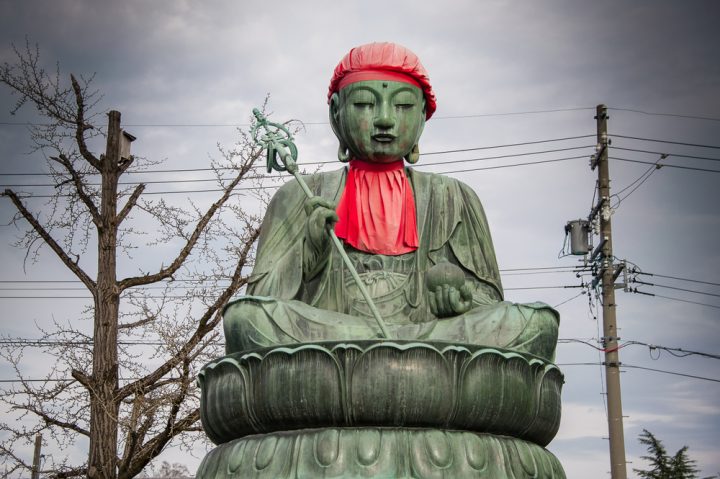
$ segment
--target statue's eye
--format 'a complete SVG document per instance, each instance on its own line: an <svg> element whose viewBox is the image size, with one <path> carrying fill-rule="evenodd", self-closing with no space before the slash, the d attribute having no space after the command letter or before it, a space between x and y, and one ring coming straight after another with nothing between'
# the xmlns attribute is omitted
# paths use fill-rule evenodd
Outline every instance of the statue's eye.
<svg viewBox="0 0 720 479"><path fill-rule="evenodd" d="M394 99L394 104L396 108L401 109L410 109L414 107L417 103L416 99L413 95L406 92L400 92Z"/></svg>
<svg viewBox="0 0 720 479"><path fill-rule="evenodd" d="M375 104L375 96L371 93L365 90L360 90L353 92L349 99L351 104L357 108L365 109L368 108L372 108Z"/></svg>

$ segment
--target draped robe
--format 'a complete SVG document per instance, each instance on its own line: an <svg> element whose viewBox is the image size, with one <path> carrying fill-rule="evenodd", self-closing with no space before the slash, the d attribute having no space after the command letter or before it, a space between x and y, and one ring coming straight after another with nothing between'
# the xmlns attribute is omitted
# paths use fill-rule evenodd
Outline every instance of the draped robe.
<svg viewBox="0 0 720 479"><path fill-rule="evenodd" d="M416 251L396 257L362 252L345 245L349 255L395 339L447 341L509 348L551 359L554 354L559 318L558 313L544 303L514 304L503 301L503 292L491 237L482 205L472 189L456 179L406 168L413 191L416 205L419 245ZM227 353L243 351L265 346L327 340L378 339L379 329L335 248L310 278L304 272L305 252L304 246L307 216L304 208L305 196L297 183L293 180L281 187L271 201L261 228L254 270L249 280L247 295L232 302L223 310ZM472 309L466 313L448 318L437 318L430 311L425 280L427 270L440 262L449 262L460 267L472 292ZM303 177L315 195L337 202L343 191L347 168L309 175Z"/></svg>

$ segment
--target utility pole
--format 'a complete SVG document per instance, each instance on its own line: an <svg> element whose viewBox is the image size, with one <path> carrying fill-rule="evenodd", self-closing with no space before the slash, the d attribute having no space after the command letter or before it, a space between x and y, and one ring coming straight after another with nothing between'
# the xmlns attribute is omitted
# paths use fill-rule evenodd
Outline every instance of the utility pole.
<svg viewBox="0 0 720 479"><path fill-rule="evenodd" d="M612 479L627 479L620 378L620 364L618 350L618 337L616 320L615 281L621 271L621 267L615 268L613 255L610 201L610 181L608 160L607 107L602 104L597 106L596 114L598 151L592 163L592 168L598 167L598 177L599 203L594 209L600 216L600 242L593 256L599 255L602 292L603 320L603 335L602 342L605 355L606 380L611 474Z"/></svg>
<svg viewBox="0 0 720 479"><path fill-rule="evenodd" d="M31 479L39 479L40 477L41 448L42 442L42 435L38 433L35 437L34 450L33 462L31 475Z"/></svg>

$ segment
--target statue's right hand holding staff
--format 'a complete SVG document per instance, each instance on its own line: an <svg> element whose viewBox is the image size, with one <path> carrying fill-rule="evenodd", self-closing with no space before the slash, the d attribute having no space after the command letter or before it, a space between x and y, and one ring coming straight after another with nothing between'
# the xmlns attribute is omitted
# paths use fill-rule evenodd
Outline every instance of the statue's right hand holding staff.
<svg viewBox="0 0 720 479"><path fill-rule="evenodd" d="M308 216L306 224L303 263L303 270L306 281L311 279L321 271L322 271L329 257L331 245L331 241L328 232L328 228L332 228L334 224L338 221L338 217L335 211L335 205L332 201L319 197L313 197L306 200L304 206L305 211Z"/></svg>

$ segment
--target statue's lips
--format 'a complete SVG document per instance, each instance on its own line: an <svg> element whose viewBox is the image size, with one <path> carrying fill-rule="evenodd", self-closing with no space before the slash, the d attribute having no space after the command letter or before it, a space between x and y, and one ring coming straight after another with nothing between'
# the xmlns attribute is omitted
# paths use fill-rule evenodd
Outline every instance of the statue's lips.
<svg viewBox="0 0 720 479"><path fill-rule="evenodd" d="M395 140L396 136L391 134L383 133L379 133L381 134L376 134L371 136L371 138L375 141L382 143L389 143Z"/></svg>

